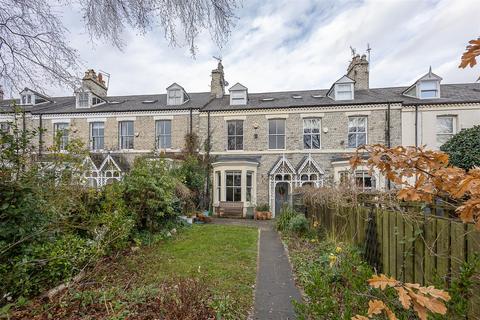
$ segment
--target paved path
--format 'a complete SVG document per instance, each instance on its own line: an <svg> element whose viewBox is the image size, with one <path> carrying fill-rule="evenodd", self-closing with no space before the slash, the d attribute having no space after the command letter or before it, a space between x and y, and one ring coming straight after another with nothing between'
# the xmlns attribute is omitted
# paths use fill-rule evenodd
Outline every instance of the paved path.
<svg viewBox="0 0 480 320"><path fill-rule="evenodd" d="M257 274L253 319L274 319L278 320L287 319L296 319L292 303L292 298L301 302L301 295L294 282L291 267L283 245L278 234L274 229L272 221L235 220L233 219L215 219L215 223L224 224L256 226L260 228L260 237L259 260Z"/></svg>

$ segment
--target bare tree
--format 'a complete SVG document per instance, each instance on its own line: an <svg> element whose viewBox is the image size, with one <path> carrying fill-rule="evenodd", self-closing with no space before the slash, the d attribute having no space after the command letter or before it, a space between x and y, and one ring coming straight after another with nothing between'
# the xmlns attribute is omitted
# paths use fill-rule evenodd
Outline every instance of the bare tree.
<svg viewBox="0 0 480 320"><path fill-rule="evenodd" d="M7 90L19 90L23 87L28 86L33 88L40 89L47 83L71 84L74 79L74 71L78 66L78 56L76 51L67 44L65 37L66 31L57 15L53 13L51 6L44 0L0 0L0 77Z"/></svg>
<svg viewBox="0 0 480 320"><path fill-rule="evenodd" d="M59 17L48 0L0 0L0 82L8 90L16 92L26 86L43 91L47 84L55 83L74 86L80 63L77 51L70 46L66 38L66 30ZM191 52L194 56L196 51L195 41L202 30L209 30L213 40L221 47L228 37L235 17L234 12L237 7L237 0L76 0L82 9L85 25L93 40L100 39L110 41L118 48L123 47L122 34L126 28L132 28L144 34L151 28L158 26L164 31L164 36L173 46L187 44ZM178 40L183 31L183 41ZM65 0L68 4L72 4L73 0Z"/></svg>

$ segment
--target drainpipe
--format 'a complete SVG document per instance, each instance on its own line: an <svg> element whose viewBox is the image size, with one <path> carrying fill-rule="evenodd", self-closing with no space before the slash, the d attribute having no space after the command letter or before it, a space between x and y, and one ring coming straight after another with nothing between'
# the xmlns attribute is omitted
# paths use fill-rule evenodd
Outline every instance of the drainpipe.
<svg viewBox="0 0 480 320"><path fill-rule="evenodd" d="M386 144L389 149L391 146L391 133L390 129L391 123L390 124L391 112L391 105L389 101L387 105L386 118ZM390 190L391 188L391 182L388 178L387 180L387 190Z"/></svg>
<svg viewBox="0 0 480 320"><path fill-rule="evenodd" d="M206 186L207 190L206 191L206 197L208 200L208 208L210 212L212 209L212 201L210 193L210 187L211 169L210 156L211 140L211 136L210 129L211 131L210 115L210 111L208 111L207 114L207 135L206 156L206 161L207 165L206 180L207 185Z"/></svg>
<svg viewBox="0 0 480 320"><path fill-rule="evenodd" d="M39 116L39 147L38 151L39 157L41 157L43 152L43 117L41 113Z"/></svg>
<svg viewBox="0 0 480 320"><path fill-rule="evenodd" d="M194 109L190 108L190 126L189 133L192 134L193 130L193 110Z"/></svg>

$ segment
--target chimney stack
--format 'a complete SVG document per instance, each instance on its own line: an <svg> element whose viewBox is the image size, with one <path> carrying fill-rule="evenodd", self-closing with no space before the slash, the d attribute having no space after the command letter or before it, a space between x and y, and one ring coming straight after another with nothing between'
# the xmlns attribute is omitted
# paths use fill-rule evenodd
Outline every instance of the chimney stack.
<svg viewBox="0 0 480 320"><path fill-rule="evenodd" d="M103 77L101 73L99 73L97 77L96 72L92 69L88 69L85 73L85 74L82 80L82 85L84 89L87 89L91 91L97 95L101 97L106 97L107 93L107 88L103 79Z"/></svg>
<svg viewBox="0 0 480 320"><path fill-rule="evenodd" d="M4 86L0 85L0 101L3 101L4 99L4 92L3 87Z"/></svg>
<svg viewBox="0 0 480 320"><path fill-rule="evenodd" d="M225 91L225 83L223 66L220 60L218 63L217 69L212 70L211 77L211 97L220 98L224 97Z"/></svg>
<svg viewBox="0 0 480 320"><path fill-rule="evenodd" d="M353 56L352 60L347 70L347 76L355 81L354 88L355 86L355 90L369 89L369 63L365 55L361 56L357 54L357 55Z"/></svg>

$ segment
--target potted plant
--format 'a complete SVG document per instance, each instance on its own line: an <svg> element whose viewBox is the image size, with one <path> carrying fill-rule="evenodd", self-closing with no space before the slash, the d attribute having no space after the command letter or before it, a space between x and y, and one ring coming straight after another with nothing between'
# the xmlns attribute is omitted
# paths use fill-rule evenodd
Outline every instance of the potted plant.
<svg viewBox="0 0 480 320"><path fill-rule="evenodd" d="M272 214L270 210L269 205L266 203L262 203L264 204L258 204L255 209L255 219L258 220L265 220L270 219L272 218Z"/></svg>

